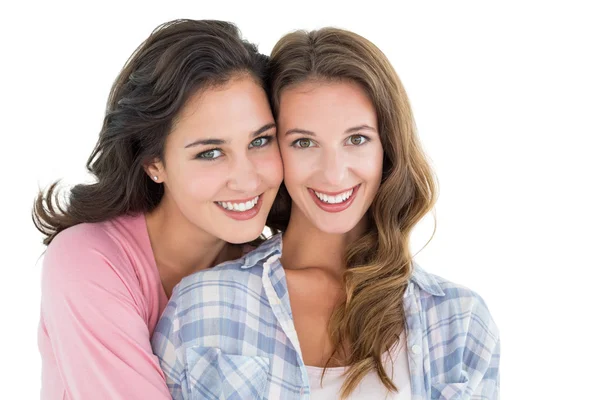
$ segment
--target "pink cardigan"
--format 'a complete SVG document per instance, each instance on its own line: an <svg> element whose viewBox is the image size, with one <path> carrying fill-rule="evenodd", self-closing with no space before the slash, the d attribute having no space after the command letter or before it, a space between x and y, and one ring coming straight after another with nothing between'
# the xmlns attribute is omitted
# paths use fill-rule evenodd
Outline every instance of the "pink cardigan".
<svg viewBox="0 0 600 400"><path fill-rule="evenodd" d="M150 346L150 338L168 300L162 286L151 248L144 215L120 217L107 222L77 225L60 233L48 247L43 264L41 318L39 328L39 347L42 358L42 383L41 398L46 400L73 399L99 400L112 399L170 399L163 374Z"/></svg>

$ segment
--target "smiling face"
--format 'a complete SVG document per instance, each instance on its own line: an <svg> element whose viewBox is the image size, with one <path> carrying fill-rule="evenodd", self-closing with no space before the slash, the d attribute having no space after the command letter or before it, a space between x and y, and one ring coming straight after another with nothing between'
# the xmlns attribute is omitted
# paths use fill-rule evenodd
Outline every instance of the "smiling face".
<svg viewBox="0 0 600 400"><path fill-rule="evenodd" d="M169 207L169 213L178 212L193 225L205 232L230 243L242 243L255 239L262 232L268 214L282 179L281 159L275 137L276 131L273 117L265 92L252 78L246 76L233 79L224 86L202 90L191 96L175 121L173 128L166 140L163 161L157 161L148 168L148 173L164 184L165 192L161 205Z"/></svg>
<svg viewBox="0 0 600 400"><path fill-rule="evenodd" d="M370 99L358 84L350 82L319 82L304 83L284 90L281 95L278 123L278 139L284 166L284 182L293 201L291 219L299 218L308 220L313 226L326 233L347 233L359 225L370 206L380 185L382 176L383 150L378 131L376 111Z"/></svg>

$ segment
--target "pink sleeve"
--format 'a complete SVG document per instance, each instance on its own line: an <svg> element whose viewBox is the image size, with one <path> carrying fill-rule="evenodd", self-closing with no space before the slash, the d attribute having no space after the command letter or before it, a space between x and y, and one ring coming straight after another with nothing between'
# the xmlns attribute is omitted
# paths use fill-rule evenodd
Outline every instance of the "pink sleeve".
<svg viewBox="0 0 600 400"><path fill-rule="evenodd" d="M122 267L128 264L110 242L96 237L81 238L66 231L56 237L45 255L42 278L42 322L51 346L50 354L54 354L55 362L45 363L57 369L53 375L60 376L67 399L103 400L108 399L171 399L157 359L152 352L149 333L141 290L135 283L135 271Z"/></svg>

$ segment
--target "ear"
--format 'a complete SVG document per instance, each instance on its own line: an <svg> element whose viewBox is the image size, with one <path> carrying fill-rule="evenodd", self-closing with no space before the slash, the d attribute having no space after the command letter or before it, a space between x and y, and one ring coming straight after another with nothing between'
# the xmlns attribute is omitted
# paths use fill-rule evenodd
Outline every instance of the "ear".
<svg viewBox="0 0 600 400"><path fill-rule="evenodd" d="M162 162L157 158L152 161L144 165L144 169L150 178L155 182L160 183L164 182L165 174L164 166Z"/></svg>

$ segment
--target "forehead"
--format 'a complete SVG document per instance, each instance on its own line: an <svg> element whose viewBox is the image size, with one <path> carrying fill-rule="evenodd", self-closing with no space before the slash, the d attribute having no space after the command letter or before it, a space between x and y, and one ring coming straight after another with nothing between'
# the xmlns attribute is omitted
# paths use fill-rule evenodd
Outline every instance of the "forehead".
<svg viewBox="0 0 600 400"><path fill-rule="evenodd" d="M317 81L303 83L284 90L281 95L278 122L283 125L298 124L307 129L307 124L323 124L347 127L366 123L375 126L377 121L375 108L369 97L361 86L355 82L347 81L331 82Z"/></svg>
<svg viewBox="0 0 600 400"><path fill-rule="evenodd" d="M180 131L193 132L197 135L206 132L212 134L230 135L240 131L246 134L252 130L258 129L273 120L271 111L266 94L262 88L253 78L245 76L235 78L220 86L199 90L190 97L174 121L173 128L173 133Z"/></svg>

